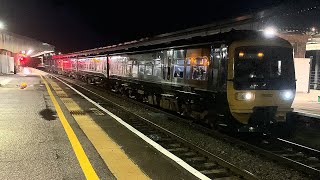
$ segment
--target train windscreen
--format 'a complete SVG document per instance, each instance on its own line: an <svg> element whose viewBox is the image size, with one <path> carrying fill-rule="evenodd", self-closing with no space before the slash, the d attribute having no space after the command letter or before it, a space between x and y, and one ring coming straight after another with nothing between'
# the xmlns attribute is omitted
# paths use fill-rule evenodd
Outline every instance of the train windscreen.
<svg viewBox="0 0 320 180"><path fill-rule="evenodd" d="M272 90L291 89L295 88L295 74L293 60L293 50L290 48L282 47L278 47L264 46L258 47L240 47L236 49L235 53L234 70L234 88L238 90Z"/></svg>

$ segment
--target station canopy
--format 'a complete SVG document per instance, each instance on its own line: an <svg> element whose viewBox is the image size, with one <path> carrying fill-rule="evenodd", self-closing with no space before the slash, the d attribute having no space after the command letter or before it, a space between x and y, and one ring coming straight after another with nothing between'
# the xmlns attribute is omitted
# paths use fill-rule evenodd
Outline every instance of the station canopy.
<svg viewBox="0 0 320 180"><path fill-rule="evenodd" d="M54 46L51 45L47 43L38 41L34 39L16 34L6 31L0 31L0 49L12 52L13 53L22 53L26 54L31 57L35 57L48 53L54 52Z"/></svg>

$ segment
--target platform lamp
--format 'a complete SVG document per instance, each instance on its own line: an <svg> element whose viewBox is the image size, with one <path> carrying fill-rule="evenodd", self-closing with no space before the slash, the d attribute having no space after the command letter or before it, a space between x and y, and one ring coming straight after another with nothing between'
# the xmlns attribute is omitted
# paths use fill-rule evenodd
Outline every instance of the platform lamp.
<svg viewBox="0 0 320 180"><path fill-rule="evenodd" d="M0 22L0 30L1 30L5 29L5 25L1 20Z"/></svg>

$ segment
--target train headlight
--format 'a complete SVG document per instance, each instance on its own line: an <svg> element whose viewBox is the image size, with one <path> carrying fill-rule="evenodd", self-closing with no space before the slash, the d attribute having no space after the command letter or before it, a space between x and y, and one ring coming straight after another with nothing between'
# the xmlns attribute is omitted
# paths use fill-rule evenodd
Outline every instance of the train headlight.
<svg viewBox="0 0 320 180"><path fill-rule="evenodd" d="M236 99L239 100L249 101L254 99L254 94L250 92L238 92L240 93L236 93Z"/></svg>
<svg viewBox="0 0 320 180"><path fill-rule="evenodd" d="M276 30L274 27L266 27L268 28L264 29L264 34L267 38L271 38L275 36L277 31Z"/></svg>
<svg viewBox="0 0 320 180"><path fill-rule="evenodd" d="M293 99L294 94L293 93L292 91L288 90L281 92L281 95L282 99L286 100L290 100Z"/></svg>

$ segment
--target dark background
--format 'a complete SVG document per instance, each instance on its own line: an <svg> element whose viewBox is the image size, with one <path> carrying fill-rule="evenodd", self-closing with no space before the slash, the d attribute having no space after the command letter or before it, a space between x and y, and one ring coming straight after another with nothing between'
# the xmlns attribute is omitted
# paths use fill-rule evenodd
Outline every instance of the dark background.
<svg viewBox="0 0 320 180"><path fill-rule="evenodd" d="M209 1L197 0L192 2L186 1L126 1L99 1L95 0L81 1L71 0L67 1L59 0L0 0L0 20L4 22L7 30L15 33L33 38L56 46L56 49L64 53L74 51L97 47L148 37L159 34L179 30L212 22L223 19L237 16L276 6L282 3L293 3L297 0L240 0L236 1L224 0L207 0Z"/></svg>

